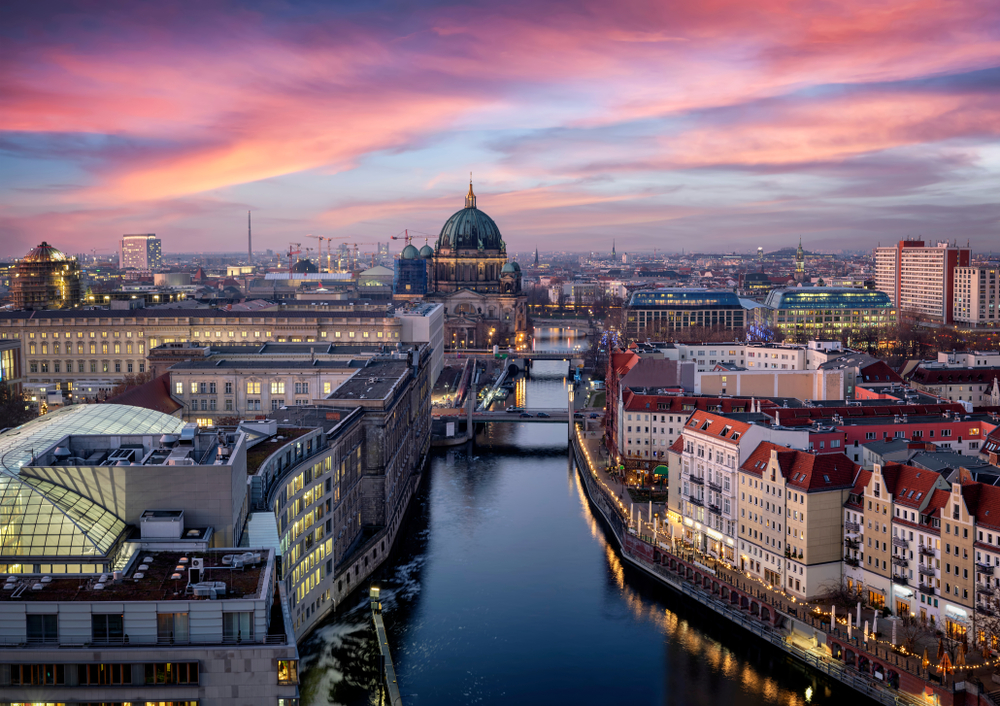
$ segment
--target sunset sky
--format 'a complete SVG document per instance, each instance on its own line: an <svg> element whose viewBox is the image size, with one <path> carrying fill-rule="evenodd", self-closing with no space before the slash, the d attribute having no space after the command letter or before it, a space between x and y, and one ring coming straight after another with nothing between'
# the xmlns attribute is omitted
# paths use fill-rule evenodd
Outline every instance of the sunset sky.
<svg viewBox="0 0 1000 706"><path fill-rule="evenodd" d="M157 233L166 252L244 250L247 209L254 211L255 247L280 249L312 232L367 244L407 229L436 236L446 217L462 206L471 170L480 206L496 220L511 250L607 249L613 237L619 250L745 251L804 243L809 249L867 248L911 235L971 242L975 249L1000 249L1000 5L996 0L919 0L826 2L809 0L723 0L435 3L431 2L94 2L5 4L0 11L0 256L20 255L43 239L68 252L112 252L121 233Z"/></svg>

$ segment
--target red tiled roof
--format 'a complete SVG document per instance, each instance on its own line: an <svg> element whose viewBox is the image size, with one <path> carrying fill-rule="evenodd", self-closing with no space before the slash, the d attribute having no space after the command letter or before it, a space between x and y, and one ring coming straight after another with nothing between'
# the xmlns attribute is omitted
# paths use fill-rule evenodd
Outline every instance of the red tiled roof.
<svg viewBox="0 0 1000 706"><path fill-rule="evenodd" d="M683 436L678 436L668 449L677 453L681 453L683 450L684 441Z"/></svg>
<svg viewBox="0 0 1000 706"><path fill-rule="evenodd" d="M996 528L1000 528L1000 487L979 483L972 484L978 486L977 501L975 511L977 525L987 525ZM963 497L965 492L971 485L963 486Z"/></svg>
<svg viewBox="0 0 1000 706"><path fill-rule="evenodd" d="M611 354L611 369L620 377L624 375L636 365L640 359L639 355L633 351L628 351L624 352L615 352Z"/></svg>
<svg viewBox="0 0 1000 706"><path fill-rule="evenodd" d="M171 396L169 387L170 377L169 372L162 375L106 401L107 403L139 407L161 412L168 414L173 414L184 407Z"/></svg>
<svg viewBox="0 0 1000 706"><path fill-rule="evenodd" d="M843 453L818 455L768 442L761 442L740 468L744 471L760 476L768 466L772 452L776 453L779 467L788 485L806 491L851 487L855 479L859 467Z"/></svg>
<svg viewBox="0 0 1000 706"><path fill-rule="evenodd" d="M706 410L710 407L719 407L722 413L732 413L736 407L748 412L752 397L736 398L728 397L724 398L708 397L638 394L629 388L622 393L623 407L626 411L642 411L668 413L679 413L700 410ZM769 400L761 399L762 408L776 407L775 403ZM667 405L663 408L659 408L660 404Z"/></svg>
<svg viewBox="0 0 1000 706"><path fill-rule="evenodd" d="M934 490L928 503L924 509L923 514L930 516L940 515L941 509L946 505L951 491L940 489Z"/></svg>
<svg viewBox="0 0 1000 706"><path fill-rule="evenodd" d="M965 408L956 402L930 405L866 405L838 407L766 408L761 411L773 417L775 412L779 413L782 425L790 425L795 419L828 419L836 415L843 417L847 423L851 417L891 417L904 414L917 416L939 414L947 411L965 414Z"/></svg>
<svg viewBox="0 0 1000 706"><path fill-rule="evenodd" d="M860 368L858 373L859 377L859 383L883 383L887 382L894 383L902 383L904 379L883 361L878 360Z"/></svg>
<svg viewBox="0 0 1000 706"><path fill-rule="evenodd" d="M734 445L738 444L741 435L751 428L751 424L735 421L724 416L702 411L698 411L692 414L691 418L687 423L684 430L685 433L691 433L717 440L721 440Z"/></svg>
<svg viewBox="0 0 1000 706"><path fill-rule="evenodd" d="M926 368L922 366L918 366L907 375L908 379L921 384L957 384L980 383L991 383L993 379L1000 377L1000 368L956 368L952 369L936 368Z"/></svg>
<svg viewBox="0 0 1000 706"><path fill-rule="evenodd" d="M911 508L919 508L927 498L932 494L937 482L941 477L939 473L903 464L887 464L882 467L882 472L886 486L886 491L892 495L894 503Z"/></svg>

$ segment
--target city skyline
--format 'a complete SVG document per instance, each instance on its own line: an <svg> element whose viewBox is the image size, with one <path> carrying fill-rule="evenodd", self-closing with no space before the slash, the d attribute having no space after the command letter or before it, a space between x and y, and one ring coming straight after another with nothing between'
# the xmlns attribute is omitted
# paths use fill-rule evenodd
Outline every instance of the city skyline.
<svg viewBox="0 0 1000 706"><path fill-rule="evenodd" d="M20 256L43 239L68 252L110 250L123 233L156 232L169 252L246 250L245 210L253 210L255 249L283 249L309 232L374 244L405 229L434 238L447 217L461 207L471 169L482 209L495 218L511 250L607 250L615 237L621 251L740 251L785 248L801 235L807 249L838 250L886 245L909 236L970 242L974 251L991 249L1000 208L995 202L998 65L998 7L984 2L853 3L800 10L780 1L764 5L684 3L665 9L639 4L526 4L399 7L389 3L329 7L318 4L142 7L103 5L97 14L84 5L8 10L3 24L6 107L0 120L0 238L7 256Z"/></svg>

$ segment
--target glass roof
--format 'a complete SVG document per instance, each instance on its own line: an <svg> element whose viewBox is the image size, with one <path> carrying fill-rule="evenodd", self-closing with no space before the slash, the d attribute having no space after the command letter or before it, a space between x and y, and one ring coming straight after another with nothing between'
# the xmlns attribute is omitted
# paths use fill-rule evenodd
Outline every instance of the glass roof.
<svg viewBox="0 0 1000 706"><path fill-rule="evenodd" d="M893 304L886 293L876 290L848 288L813 287L777 289L770 292L766 301L767 306L776 309L804 309L825 308L829 309L840 308L846 309L891 308Z"/></svg>
<svg viewBox="0 0 1000 706"><path fill-rule="evenodd" d="M629 306L636 307L664 306L669 307L676 307L683 306L688 307L721 306L740 307L740 301L734 292L727 290L713 290L689 288L664 288L653 290L637 291L631 295Z"/></svg>
<svg viewBox="0 0 1000 706"><path fill-rule="evenodd" d="M11 557L97 557L106 555L126 526L122 520L96 503L68 489L44 480L19 476L19 469L30 462L33 454L43 451L65 436L72 434L113 434L117 433L152 434L179 433L184 424L181 420L153 410L119 405L103 404L65 407L0 434L0 559Z"/></svg>

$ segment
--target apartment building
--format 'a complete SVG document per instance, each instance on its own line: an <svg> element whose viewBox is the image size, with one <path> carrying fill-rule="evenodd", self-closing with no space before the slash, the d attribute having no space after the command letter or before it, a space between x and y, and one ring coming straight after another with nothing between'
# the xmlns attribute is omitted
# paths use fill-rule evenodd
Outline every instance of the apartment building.
<svg viewBox="0 0 1000 706"><path fill-rule="evenodd" d="M132 235L126 235L121 239L119 249L119 269L133 269L147 271L159 268L162 262L161 240L153 234L136 234Z"/></svg>
<svg viewBox="0 0 1000 706"><path fill-rule="evenodd" d="M952 401L961 403L969 411L976 407L987 406L996 406L1000 401L1000 352L970 354L963 359L953 354L941 353L937 362L922 362L904 374L904 378L914 389Z"/></svg>
<svg viewBox="0 0 1000 706"><path fill-rule="evenodd" d="M715 370L708 372L695 372L694 394L748 396L774 398L793 398L803 400L835 400L844 399L846 373L841 369L828 370L728 369L718 366Z"/></svg>
<svg viewBox="0 0 1000 706"><path fill-rule="evenodd" d="M955 267L954 310L954 319L957 324L967 324L972 327L995 327L1000 325L1000 279L998 275L999 267L980 265L980 266Z"/></svg>
<svg viewBox="0 0 1000 706"><path fill-rule="evenodd" d="M875 250L875 279L877 288L888 295L899 311L899 316L920 317L932 322L950 324L954 323L955 272L957 268L970 266L971 249L943 242L930 246L919 240L905 240L892 247L880 247Z"/></svg>
<svg viewBox="0 0 1000 706"><path fill-rule="evenodd" d="M854 484L859 467L842 453L818 455L763 441L739 468L739 552L741 569L802 599L808 599L828 592L841 581L843 506Z"/></svg>

